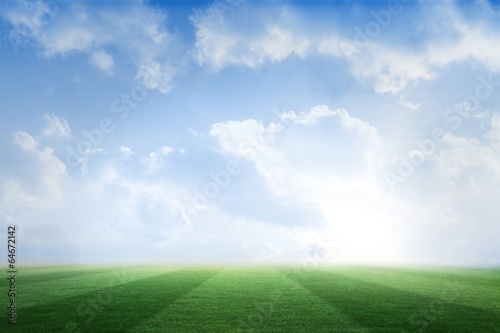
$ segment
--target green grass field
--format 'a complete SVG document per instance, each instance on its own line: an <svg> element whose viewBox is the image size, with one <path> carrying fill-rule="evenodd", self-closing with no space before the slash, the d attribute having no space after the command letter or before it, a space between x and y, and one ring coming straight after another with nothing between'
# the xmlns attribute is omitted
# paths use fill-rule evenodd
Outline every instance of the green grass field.
<svg viewBox="0 0 500 333"><path fill-rule="evenodd" d="M4 313L0 325L0 332L79 332L83 333L106 332L287 332L469 332L500 332L500 270L462 269L353 268L341 267L305 270L276 267L254 268L176 267L52 267L36 268L21 268L17 275L16 305L17 317L16 325L8 325L8 303L6 279L2 279L2 306Z"/></svg>

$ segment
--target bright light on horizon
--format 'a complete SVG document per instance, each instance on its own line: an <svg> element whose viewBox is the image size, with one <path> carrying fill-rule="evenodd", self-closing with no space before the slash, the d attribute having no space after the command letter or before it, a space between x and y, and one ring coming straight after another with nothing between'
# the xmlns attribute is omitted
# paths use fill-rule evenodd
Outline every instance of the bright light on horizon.
<svg viewBox="0 0 500 333"><path fill-rule="evenodd" d="M500 108L500 51L499 8L490 1L462 2L355 1L340 5L327 0L312 7L307 1L280 0L265 6L248 1L210 1L187 5L172 5L165 1L124 1L114 7L94 2L40 0L36 6L24 1L8 1L0 5L2 87L0 91L0 239L6 240L7 225L17 224L21 264L165 264L200 263L324 265L338 264L491 266L500 264Z"/></svg>

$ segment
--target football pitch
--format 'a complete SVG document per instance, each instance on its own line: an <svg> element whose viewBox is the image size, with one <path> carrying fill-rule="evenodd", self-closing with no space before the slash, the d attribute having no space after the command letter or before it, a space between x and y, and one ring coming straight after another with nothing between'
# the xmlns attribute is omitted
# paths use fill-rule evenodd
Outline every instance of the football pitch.
<svg viewBox="0 0 500 333"><path fill-rule="evenodd" d="M430 332L457 332L491 333L500 332L500 269L445 269L350 267L334 267L311 269L274 267L64 267L33 267L20 269L16 278L16 325L8 324L9 300L6 294L7 286L4 278L1 301L4 313L0 325L0 332L27 332L31 333L70 332L90 333L103 332L205 332L209 333L226 332L376 332Z"/></svg>

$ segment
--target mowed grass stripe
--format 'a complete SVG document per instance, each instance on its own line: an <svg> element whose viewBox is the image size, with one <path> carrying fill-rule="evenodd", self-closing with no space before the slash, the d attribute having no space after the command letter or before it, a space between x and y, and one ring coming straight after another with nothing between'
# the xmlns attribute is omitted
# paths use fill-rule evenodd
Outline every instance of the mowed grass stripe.
<svg viewBox="0 0 500 333"><path fill-rule="evenodd" d="M155 269L140 267L128 268L117 267L104 269L101 273L96 273L88 275L79 275L75 277L67 278L55 278L52 280L46 280L39 283L24 283L22 278L17 280L17 288L18 292L16 296L17 308L24 308L37 306L50 301L60 301L65 298L95 291L114 285L162 274L168 271L172 271L179 268L166 267L156 268ZM66 270L72 270L69 268L60 268L61 275L65 275Z"/></svg>
<svg viewBox="0 0 500 333"><path fill-rule="evenodd" d="M204 332L208 333L219 332L274 332L279 333L330 332L369 332L352 323L348 317L337 310L322 299L288 278L278 271L272 268L227 268L206 281L150 319L131 329L129 333L162 332L182 333L189 332Z"/></svg>
<svg viewBox="0 0 500 333"><path fill-rule="evenodd" d="M500 325L500 319L494 312L456 304L447 297L447 302L440 302L442 294L438 293L433 297L427 297L414 293L369 282L335 273L331 271L313 271L307 272L300 272L288 271L288 276L293 279L312 292L339 309L357 323L375 333L390 332L394 333L423 331L432 332L497 332Z"/></svg>
<svg viewBox="0 0 500 333"><path fill-rule="evenodd" d="M454 284L458 291L457 298L453 301L458 304L496 311L500 317L500 271L481 270L467 269L469 270L457 269L430 269L425 271L412 269L390 268L334 268L335 273L352 278L360 279L365 281L420 294L425 296L432 297L446 290L446 286L450 284Z"/></svg>
<svg viewBox="0 0 500 333"><path fill-rule="evenodd" d="M115 332L305 332L392 332L396 333L421 332L477 332L500 333L499 303L496 297L500 291L495 288L498 278L498 270L476 270L376 268L350 268L340 267L310 270L306 274L302 270L282 268L274 270L270 268L228 268L224 269L206 268L182 269L175 267L110 267L106 272L61 278L30 283L18 283L17 289L18 321L16 326L7 326L7 321L0 321L0 332ZM453 282L458 294L451 300L441 302L443 290L448 298L454 294L445 281ZM71 271L80 271L75 267L59 267L62 276ZM41 275L55 272L54 268L40 270ZM30 275L35 275L35 269L30 269ZM92 271L97 267L84 268ZM171 287L176 290L164 291Z"/></svg>
<svg viewBox="0 0 500 333"><path fill-rule="evenodd" d="M101 332L126 332L128 328L133 326L162 310L166 306L182 296L216 273L218 270L200 269L182 269L117 285L83 294L65 298L58 301L52 301L33 307L18 310L18 322L11 332L90 332L94 333Z"/></svg>

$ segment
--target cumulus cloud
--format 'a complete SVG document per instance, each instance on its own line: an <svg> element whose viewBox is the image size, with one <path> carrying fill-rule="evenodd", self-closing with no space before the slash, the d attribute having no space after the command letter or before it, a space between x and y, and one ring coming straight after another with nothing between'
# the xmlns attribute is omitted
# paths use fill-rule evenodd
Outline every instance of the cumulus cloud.
<svg viewBox="0 0 500 333"><path fill-rule="evenodd" d="M280 115L280 120L289 120L295 123L299 124L308 125L312 125L317 123L318 119L327 117L331 117L337 115L343 111L336 111L338 110L332 111L328 107L324 105L320 105L313 108L308 112L302 112L299 114L297 114L293 111L289 111L284 113Z"/></svg>
<svg viewBox="0 0 500 333"><path fill-rule="evenodd" d="M63 187L67 180L67 172L65 164L55 156L53 149L48 147L40 148L38 141L26 132L16 132L13 137L13 143L21 149L26 155L26 162L30 164L29 173L31 178L35 174L35 179L27 182L21 177L7 180L4 189L4 203L11 212L20 209L50 209L59 206L63 199Z"/></svg>
<svg viewBox="0 0 500 333"><path fill-rule="evenodd" d="M485 172L490 172L493 177L489 179L500 183L500 150L499 141L500 123L498 115L494 115L491 119L491 130L485 134L486 143L477 138L467 138L457 136L450 132L446 133L443 137L443 141L447 145L447 149L440 152L437 159L437 164L442 176L457 178L468 171L475 171L476 178L480 174L482 179Z"/></svg>
<svg viewBox="0 0 500 333"><path fill-rule="evenodd" d="M251 42L249 48L250 53L258 55L255 61L258 63L262 63L267 59L273 62L281 61L293 55L296 55L300 57L304 57L308 49L309 44L309 40L303 37L297 36L281 27L274 25L268 27L266 34L262 37Z"/></svg>
<svg viewBox="0 0 500 333"><path fill-rule="evenodd" d="M13 139L13 143L19 146L23 151L28 152L35 152L38 146L38 143L32 136L25 132L16 132L14 135Z"/></svg>
<svg viewBox="0 0 500 333"><path fill-rule="evenodd" d="M246 30L239 25L242 21L242 12L248 17L247 11L255 12L256 17L266 16L263 11L242 5L229 12L213 5L204 12L199 12L191 18L196 30L196 40L195 45L196 49L195 58L199 65L207 64L217 70L229 65L243 65L251 67L257 67L268 61L273 62L279 62L291 56L303 57L307 54L310 42L308 38L298 35L285 26L271 23L273 19L269 22L265 22L264 29L259 25L259 20L255 21L252 28ZM280 8L281 12L272 12L271 18L285 18L287 14L285 8Z"/></svg>
<svg viewBox="0 0 500 333"><path fill-rule="evenodd" d="M173 152L174 151L173 147L165 146L160 148L153 152L149 153L148 157L145 158L144 161L145 162L148 174L152 174L162 169L165 163L164 157L167 156Z"/></svg>
<svg viewBox="0 0 500 333"><path fill-rule="evenodd" d="M491 244L498 229L493 217L495 213L484 213L489 202L499 195L498 184L500 180L499 140L500 124L497 114L491 118L490 129L482 138L465 138L448 132L443 138L443 147L432 157L426 156L420 151L409 151L410 156L418 155L432 166L419 171L433 179L433 173L438 172L440 180L429 188L421 198L407 198L404 191L394 193L388 190L382 181L382 176L390 157L382 146L384 139L374 126L342 109L332 110L325 106L317 106L306 112L298 113L287 111L280 116L281 123L265 125L258 120L230 121L214 124L209 134L216 139L221 152L249 161L272 191L273 195L307 207L313 207L321 212L327 222L320 235L333 237L340 245L335 250L335 257L327 260L337 262L382 262L389 263L404 262L410 258L416 262L439 263L443 261L465 264L479 260L483 251L497 251ZM314 168L301 168L292 158L299 148L297 144L287 145L279 138L285 134L288 141L300 143L300 128L295 128L292 133L287 126L300 125L305 131L309 126L321 126L329 117L338 121L341 127L351 133L349 140L357 143L352 147L366 153L357 163L362 167L347 175L333 165L328 172L318 175ZM325 157L338 147L334 144L318 149L318 155L311 155L315 163L325 163ZM471 233L488 244L482 247L467 237ZM312 141L308 144L308 150L316 150ZM443 242L449 245L449 251L443 249ZM474 222L478 216L482 216L482 222ZM296 241L300 242L301 236L295 234ZM354 140L357 136L365 139L361 141ZM478 223L482 226L480 230L474 227ZM433 249L425 252L422 247Z"/></svg>
<svg viewBox="0 0 500 333"><path fill-rule="evenodd" d="M338 57L348 58L354 55L360 51L359 49L353 41L342 37L337 35L327 36L327 35L317 41L317 49L318 53L324 55L328 55Z"/></svg>
<svg viewBox="0 0 500 333"><path fill-rule="evenodd" d="M379 93L395 93L402 90L411 82L434 79L434 75L433 67L428 65L425 55L417 55L407 52L396 50L382 46L373 45L366 48L364 52L351 60L351 69L354 75L361 77L373 78L374 82L374 90Z"/></svg>
<svg viewBox="0 0 500 333"><path fill-rule="evenodd" d="M169 57L166 47L171 40L170 35L165 27L166 17L165 13L151 7L141 1L131 1L121 6L115 8L94 6L86 6L84 2L73 2L62 4L39 0L33 3L26 1L21 1L15 6L10 6L2 15L11 26L11 37L16 44L22 43L33 42L40 47L43 56L48 57L63 56L79 53L90 53L90 62L99 69L109 74L113 72L115 62L107 49L114 48L124 52L132 63L136 65L137 71L136 79L150 89L156 89L162 93L166 93L171 90L171 80L174 74L171 66L163 65Z"/></svg>
<svg viewBox="0 0 500 333"><path fill-rule="evenodd" d="M495 253L498 253L498 234L500 228L496 220L500 210L494 202L500 195L500 148L495 138L498 128L496 123L498 115L491 117L491 129L479 137L468 137L447 131L443 137L443 143L435 154L426 157L428 164L417 171L432 182L420 184L421 192L414 193L411 204L420 209L418 221L412 228L416 241L413 246L425 258L425 262L447 262L451 264L464 265L472 263L484 265L495 263ZM398 195L404 195L403 190ZM416 154L423 154L419 150Z"/></svg>
<svg viewBox="0 0 500 333"><path fill-rule="evenodd" d="M404 96L400 95L400 103L398 104L402 105L402 106L414 111L418 111L422 105L424 103L416 103L412 101L407 100Z"/></svg>
<svg viewBox="0 0 500 333"><path fill-rule="evenodd" d="M118 187L119 190L114 197L116 212L128 226L138 230L147 231L147 233L154 237L156 242L161 243L165 241L163 237L158 238L153 235L171 230L180 230L181 233L189 230L188 221L186 215L188 208L186 199L189 195L185 189L163 181L151 182L143 179L137 180L128 179L115 170L107 170L97 187L101 187L103 193L107 193L112 187ZM114 176L109 177L110 173Z"/></svg>
<svg viewBox="0 0 500 333"><path fill-rule="evenodd" d="M49 6L46 2L38 0L33 2L27 1L18 1L15 7L5 9L2 16L9 21L13 28L9 36L19 43L24 42L34 36L39 36L43 27L47 24L47 17L53 17L56 13L54 8Z"/></svg>
<svg viewBox="0 0 500 333"><path fill-rule="evenodd" d="M377 177L380 170L374 170L377 166L372 162L382 156L364 156L363 167L357 174L346 177L333 168L328 174L318 175L311 169L299 169L288 160L293 153L294 146L284 146L276 141L281 132L288 132L285 125L280 126L280 131L275 131L276 125L265 126L260 122L249 119L244 121L230 121L213 125L209 134L217 139L221 151L251 161L257 171L270 187L276 196L290 199L301 205L319 209L328 221L327 234L332 234L345 245L339 252L338 261L347 260L362 261L372 256L382 258L381 260L398 260L391 250L393 236L390 228L397 218L386 211L387 207L403 211L402 205L383 188ZM350 131L354 137L365 137L362 149L366 151L376 149L379 141L376 129L370 124L350 115L343 109L331 110L325 106L315 106L310 111L297 114L289 111L283 114L281 119L291 121L296 124L310 126L322 118L335 117L343 128ZM320 150L322 155L326 150Z"/></svg>
<svg viewBox="0 0 500 333"><path fill-rule="evenodd" d="M140 65L136 79L140 81L143 86L152 90L156 89L162 93L168 93L172 88L172 79L175 74L175 70L171 67L167 65L162 65L153 61L146 64Z"/></svg>
<svg viewBox="0 0 500 333"><path fill-rule="evenodd" d="M406 9L376 36L361 45L352 35L352 27L363 28L363 12L372 10L359 7L355 15L337 16L336 21L320 22L330 15L301 9L296 5L258 7L244 2L227 10L218 3L200 8L191 18L192 28L171 34L166 28L166 13L145 1L131 1L112 7L78 1L34 1L11 1L12 6L0 5L13 45L31 47L53 64L72 57L107 74L122 73L122 66L133 67L130 78L146 88L166 94L173 88L180 52L191 66L180 96L194 96L191 86L197 89L206 84L203 69L211 69L210 93L224 86L224 98L194 101L176 97L173 102L192 111L193 119L170 131L165 133L151 122L179 120L182 114L156 112L161 99L152 98L135 117L141 117L133 131L118 131L98 148L89 148L79 142L82 176L68 171L58 156L64 155L60 146L46 147L55 137L67 139L104 115L110 102L119 95L89 100L87 120L69 126L65 119L50 113L43 116L44 127L39 131L16 132L5 151L18 153L6 155L5 174L0 180L0 215L9 222L21 217L38 222L45 219L69 226L71 235L84 251L109 242L111 252L128 259L129 252L122 251L132 238L149 251L145 257L161 261L168 257L199 259L199 252L218 260L222 248L228 257L270 261L300 258L318 253L317 243L326 243L335 248L329 262L391 263L417 261L424 263L484 263L486 259L498 260L500 176L500 127L493 75L500 71L498 12L488 11L488 1L476 2L469 15L452 1L438 4L422 2ZM398 150L404 160L421 162L408 179L390 192L383 179ZM251 78L243 88L264 83L283 93L263 95L241 108L240 86L230 84ZM268 123L257 116L283 102L317 106L283 112ZM123 92L111 111L134 107L130 98L139 90L122 91L122 82L105 93ZM430 153L413 140L432 134L428 127L436 125L446 134L434 143ZM475 92L479 105L454 104L450 113L439 114L450 99L464 100L464 92ZM152 134L165 135L187 149L148 146ZM237 163L242 172L225 178L223 169L215 169L223 159ZM178 39L194 34L194 46L177 45ZM315 104L336 98L339 108ZM230 66L240 66L248 69L213 74ZM50 109L59 96L54 96L40 107ZM133 148L124 145L112 147L117 142L134 142ZM35 110L26 109L26 115L37 117ZM202 197L208 187L216 194ZM59 88L67 83L54 76ZM483 10L481 22L473 12ZM205 139L203 132L208 123L210 131ZM477 74L483 86L475 86ZM420 112L399 112L404 108ZM489 84L482 78L490 74Z"/></svg>
<svg viewBox="0 0 500 333"><path fill-rule="evenodd" d="M48 137L55 136L70 137L71 133L71 129L67 122L64 118L60 118L53 114L44 114L43 118L47 124L43 130L43 134Z"/></svg>
<svg viewBox="0 0 500 333"><path fill-rule="evenodd" d="M196 30L195 58L199 65L207 65L217 70L233 65L256 67L271 62L280 62L294 56L301 58L323 55L343 59L349 66L352 73L361 80L370 80L375 91L379 93L396 93L405 89L409 84L433 79L437 76L440 69L451 64L469 61L477 62L492 71L500 71L499 35L495 33L496 29L486 24L478 24L474 20L465 21L453 1L444 5L438 4L433 7L435 14L429 23L433 28L446 30L442 33L425 35L422 44L418 49L398 46L365 36L366 41L361 43L354 37L350 37L350 29L332 28L312 29L306 24L291 24L308 20L291 9L277 6L265 13L248 6L241 6L234 10L226 11L214 6L193 16L192 20ZM252 10L256 18L254 24L244 23L241 14L242 10ZM413 15L408 6L400 15ZM422 21L428 20L421 11L415 10L416 15L422 15ZM391 25L401 24L392 20ZM398 29L392 25L390 30ZM490 11L489 16L496 15ZM405 104L411 108L415 105ZM489 6L483 2L482 6Z"/></svg>
<svg viewBox="0 0 500 333"><path fill-rule="evenodd" d="M98 68L109 74L111 74L113 70L114 62L112 57L106 52L102 50L98 50L94 52L93 52L90 58L91 62Z"/></svg>
<svg viewBox="0 0 500 333"><path fill-rule="evenodd" d="M479 24L473 20L466 21L456 5L451 2L444 6L436 5L434 15L429 25L437 29L441 29L445 26L445 31L433 34L425 40L424 46L417 50L399 49L391 45L382 45L374 43L368 44L363 52L351 60L352 69L354 74L373 78L375 91L381 93L395 93L401 91L410 83L433 79L437 76L440 69L456 63L473 62L481 65L490 71L496 72L500 71L500 50L497 46L500 41L500 35L491 32L497 30L487 24ZM496 14L490 13L489 17Z"/></svg>
<svg viewBox="0 0 500 333"><path fill-rule="evenodd" d="M135 155L135 152L130 148L122 145L119 147L119 151L122 155L126 159L131 157Z"/></svg>
<svg viewBox="0 0 500 333"><path fill-rule="evenodd" d="M279 115L280 122L272 122L266 126L261 122L253 119L249 119L242 121L229 121L222 123L217 123L213 125L209 133L213 137L217 138L222 151L228 153L251 159L255 157L258 153L269 153L269 155L279 156L277 152L268 152L269 145L273 140L275 134L286 129L287 122L302 125L311 126L317 124L319 119L323 118L336 117L340 122L342 127L352 130L359 135L368 138L371 144L378 144L378 134L376 129L368 123L356 117L352 116L344 109L340 109L330 110L326 105L318 105L305 112L297 113L293 111L288 111Z"/></svg>

